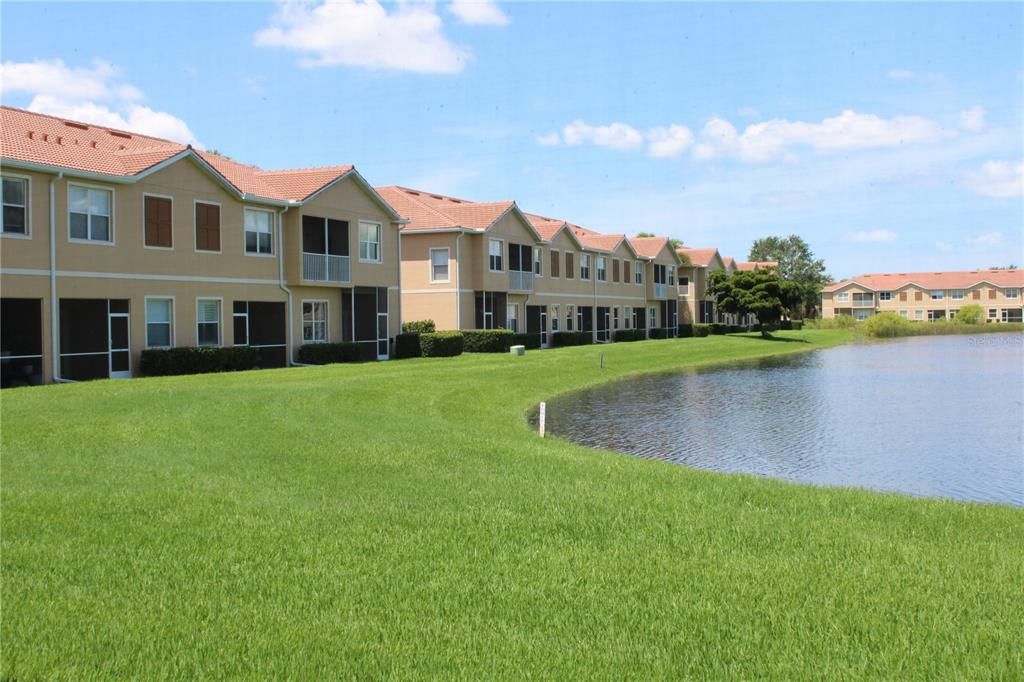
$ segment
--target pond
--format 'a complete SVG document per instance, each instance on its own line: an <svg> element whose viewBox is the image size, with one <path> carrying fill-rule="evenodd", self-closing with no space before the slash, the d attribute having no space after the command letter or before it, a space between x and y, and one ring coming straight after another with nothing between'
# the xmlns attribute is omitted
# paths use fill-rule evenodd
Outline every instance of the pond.
<svg viewBox="0 0 1024 682"><path fill-rule="evenodd" d="M850 486L922 496L1024 505L1024 336L1017 334L917 337L881 342L865 342L826 350L767 359L721 369L629 379L566 395L547 403L547 432L579 443L714 471L743 472L820 485Z"/></svg>

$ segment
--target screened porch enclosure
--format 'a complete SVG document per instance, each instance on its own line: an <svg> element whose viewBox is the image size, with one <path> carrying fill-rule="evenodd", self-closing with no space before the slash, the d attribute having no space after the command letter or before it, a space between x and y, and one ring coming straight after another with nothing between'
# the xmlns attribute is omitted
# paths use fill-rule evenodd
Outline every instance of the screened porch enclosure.
<svg viewBox="0 0 1024 682"><path fill-rule="evenodd" d="M351 281L351 275L349 251L349 226L347 221L343 221L307 215L302 215L302 257L303 279L309 281L346 283Z"/></svg>
<svg viewBox="0 0 1024 682"><path fill-rule="evenodd" d="M475 295L475 328L480 330L493 329L507 329L508 321L507 317L508 309L507 293L497 292L477 291Z"/></svg>
<svg viewBox="0 0 1024 682"><path fill-rule="evenodd" d="M360 347L360 357L365 360L383 360L388 358L390 353L390 326L388 292L387 287L355 287L342 292L342 331L344 340L357 342Z"/></svg>
<svg viewBox="0 0 1024 682"><path fill-rule="evenodd" d="M259 366L263 368L287 367L287 347L286 304L281 302L233 301L233 324L234 346L247 346L257 349L260 357Z"/></svg>
<svg viewBox="0 0 1024 682"><path fill-rule="evenodd" d="M42 300L36 299L1 298L0 303L0 387L5 388L17 386L42 384L43 377Z"/></svg>
<svg viewBox="0 0 1024 682"><path fill-rule="evenodd" d="M129 302L125 299L61 299L59 304L60 332L60 373L63 378L78 381L105 378L123 378L131 375L131 363L129 323Z"/></svg>

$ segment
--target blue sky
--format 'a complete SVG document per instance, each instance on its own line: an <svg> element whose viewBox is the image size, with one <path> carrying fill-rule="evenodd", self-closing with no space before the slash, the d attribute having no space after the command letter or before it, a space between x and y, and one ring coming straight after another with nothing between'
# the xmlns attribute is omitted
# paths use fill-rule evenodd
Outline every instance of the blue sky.
<svg viewBox="0 0 1024 682"><path fill-rule="evenodd" d="M465 0L452 4L340 2L331 6L260 3L2 4L3 103L195 142L249 163L271 168L354 163L373 184L403 184L478 200L516 199L523 208L613 232L654 231L744 259L753 238L795 232L807 239L835 277L867 272L973 268L1024 262L1024 216L1024 11L1020 4L882 4L488 3Z"/></svg>

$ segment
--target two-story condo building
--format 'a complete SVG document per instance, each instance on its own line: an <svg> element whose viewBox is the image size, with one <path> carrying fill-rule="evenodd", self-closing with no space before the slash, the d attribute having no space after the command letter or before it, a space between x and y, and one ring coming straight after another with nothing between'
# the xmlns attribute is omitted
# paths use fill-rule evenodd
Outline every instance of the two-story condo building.
<svg viewBox="0 0 1024 682"><path fill-rule="evenodd" d="M1024 270L1010 270L977 270L973 271L866 274L827 285L822 291L822 314L825 319L846 315L863 320L879 312L892 312L912 321L926 321L952 318L961 307L970 304L980 305L985 311L985 319L990 322L1022 322L1022 300L1021 291L1024 286Z"/></svg>
<svg viewBox="0 0 1024 682"><path fill-rule="evenodd" d="M707 293L709 274L716 270L726 270L726 264L716 247L678 247L676 250L685 262L679 269L679 298L683 322L705 324L719 321L715 299Z"/></svg>
<svg viewBox="0 0 1024 682"><path fill-rule="evenodd" d="M261 366L282 366L294 361L297 347L305 342L358 341L366 357L385 358L400 323L399 216L351 166L269 172L168 140L2 107L0 166L3 188L3 216L0 267L3 385L130 376L137 373L140 352L148 347L249 345L260 349Z"/></svg>

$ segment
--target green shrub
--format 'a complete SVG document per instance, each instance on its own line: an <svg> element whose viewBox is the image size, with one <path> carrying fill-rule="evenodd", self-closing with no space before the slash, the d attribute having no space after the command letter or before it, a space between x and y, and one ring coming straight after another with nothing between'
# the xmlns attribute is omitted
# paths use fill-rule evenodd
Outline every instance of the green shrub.
<svg viewBox="0 0 1024 682"><path fill-rule="evenodd" d="M613 335L613 342L626 342L644 340L646 337L645 330L639 329L629 329L625 330L616 330Z"/></svg>
<svg viewBox="0 0 1024 682"><path fill-rule="evenodd" d="M852 329L856 327L857 323L855 319L849 315L840 315L832 318L826 318L810 321L805 321L804 326L809 329Z"/></svg>
<svg viewBox="0 0 1024 682"><path fill-rule="evenodd" d="M710 330L710 325L706 324L692 324L694 338L695 337L705 337L709 336Z"/></svg>
<svg viewBox="0 0 1024 682"><path fill-rule="evenodd" d="M141 352L140 371L145 376L163 376L197 374L256 369L259 365L259 349L242 346L224 348L212 347L179 347L167 349L147 349Z"/></svg>
<svg viewBox="0 0 1024 682"><path fill-rule="evenodd" d="M710 334L715 335L722 335L726 334L728 330L727 325L720 323L711 323L709 327Z"/></svg>
<svg viewBox="0 0 1024 682"><path fill-rule="evenodd" d="M734 333L738 333L746 331L745 327L738 325L727 325L727 333L731 334Z"/></svg>
<svg viewBox="0 0 1024 682"><path fill-rule="evenodd" d="M649 330L648 334L648 338L653 339L664 339L671 338L671 328L654 328Z"/></svg>
<svg viewBox="0 0 1024 682"><path fill-rule="evenodd" d="M420 333L407 332L396 335L395 340L395 357L398 359L421 357L420 338Z"/></svg>
<svg viewBox="0 0 1024 682"><path fill-rule="evenodd" d="M431 333L436 331L434 320L420 320L416 321L403 322L402 326L402 333Z"/></svg>
<svg viewBox="0 0 1024 682"><path fill-rule="evenodd" d="M968 304L959 310L955 316L954 321L961 324L982 324L985 320L985 312L981 305L975 304Z"/></svg>
<svg viewBox="0 0 1024 682"><path fill-rule="evenodd" d="M463 330L464 345L463 350L468 353L495 353L508 352L513 340L514 334L511 330L501 329L491 329L489 330Z"/></svg>
<svg viewBox="0 0 1024 682"><path fill-rule="evenodd" d="M913 332L911 328L912 323L896 314L891 312L882 312L868 318L862 325L862 329L866 335L881 338L889 338L909 335Z"/></svg>
<svg viewBox="0 0 1024 682"><path fill-rule="evenodd" d="M421 353L423 357L452 357L462 354L464 347L464 337L462 332L456 331L442 331L440 332L424 333L419 336Z"/></svg>
<svg viewBox="0 0 1024 682"><path fill-rule="evenodd" d="M694 325L689 323L679 324L677 333L680 338L688 338L694 336Z"/></svg>
<svg viewBox="0 0 1024 682"><path fill-rule="evenodd" d="M353 342L345 342L343 343L314 343L302 345L299 349L298 356L299 362L306 364L320 365L338 363L356 362L360 360L360 344Z"/></svg>
<svg viewBox="0 0 1024 682"><path fill-rule="evenodd" d="M584 331L564 331L552 333L552 346L557 347L587 345L593 343L592 333Z"/></svg>
<svg viewBox="0 0 1024 682"><path fill-rule="evenodd" d="M541 349L541 335L538 331L537 333L514 333L511 345L522 345L529 349Z"/></svg>

